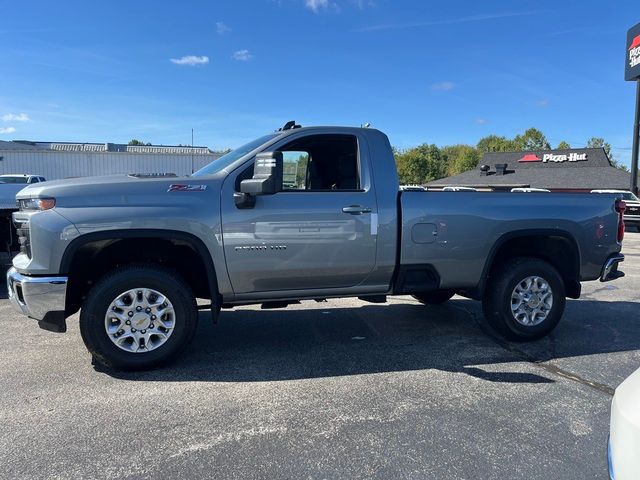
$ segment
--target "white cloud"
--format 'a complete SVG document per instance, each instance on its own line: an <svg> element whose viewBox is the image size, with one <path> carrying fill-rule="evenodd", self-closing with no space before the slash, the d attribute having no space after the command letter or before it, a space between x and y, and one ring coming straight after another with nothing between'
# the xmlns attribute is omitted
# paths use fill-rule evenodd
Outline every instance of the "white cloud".
<svg viewBox="0 0 640 480"><path fill-rule="evenodd" d="M17 130L13 127L8 127L4 128L0 127L0 134L6 134L13 133Z"/></svg>
<svg viewBox="0 0 640 480"><path fill-rule="evenodd" d="M323 11L327 11L335 13L340 13L343 7L349 6L363 10L366 8L373 8L377 6L375 0L304 0L305 6L312 11L317 14ZM281 6L284 0L271 0Z"/></svg>
<svg viewBox="0 0 640 480"><path fill-rule="evenodd" d="M549 104L549 100L547 99L541 99L537 101L536 100L535 104L537 107L542 108L547 107Z"/></svg>
<svg viewBox="0 0 640 480"><path fill-rule="evenodd" d="M305 0L305 6L317 14L320 10L326 10L331 6L335 5L328 0Z"/></svg>
<svg viewBox="0 0 640 480"><path fill-rule="evenodd" d="M216 31L218 35L223 35L231 31L231 28L227 26L224 22L219 21L217 22L216 23Z"/></svg>
<svg viewBox="0 0 640 480"><path fill-rule="evenodd" d="M435 91L450 91L454 89L455 88L455 84L453 82L449 81L444 81L442 82L436 83L431 86L431 89Z"/></svg>
<svg viewBox="0 0 640 480"><path fill-rule="evenodd" d="M233 58L236 60L243 61L247 61L254 57L253 56L247 49L243 49L237 51L233 53Z"/></svg>
<svg viewBox="0 0 640 480"><path fill-rule="evenodd" d="M30 121L30 120L29 116L25 113L13 114L14 113L9 113L2 116L2 120L6 122L7 121L11 121L26 122Z"/></svg>
<svg viewBox="0 0 640 480"><path fill-rule="evenodd" d="M480 117L475 119L475 123L479 125L484 125L488 123L488 119Z"/></svg>
<svg viewBox="0 0 640 480"><path fill-rule="evenodd" d="M192 66L208 64L209 62L209 56L203 56L187 55L189 56L184 56L180 58L171 58L170 61L175 64L180 65L185 65Z"/></svg>

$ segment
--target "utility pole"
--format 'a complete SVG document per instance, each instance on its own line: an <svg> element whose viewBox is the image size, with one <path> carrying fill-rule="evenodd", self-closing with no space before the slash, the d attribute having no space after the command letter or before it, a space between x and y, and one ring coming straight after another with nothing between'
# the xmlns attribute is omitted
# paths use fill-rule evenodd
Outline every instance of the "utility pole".
<svg viewBox="0 0 640 480"><path fill-rule="evenodd" d="M191 132L191 172L192 174L195 172L194 167L194 131L192 127Z"/></svg>

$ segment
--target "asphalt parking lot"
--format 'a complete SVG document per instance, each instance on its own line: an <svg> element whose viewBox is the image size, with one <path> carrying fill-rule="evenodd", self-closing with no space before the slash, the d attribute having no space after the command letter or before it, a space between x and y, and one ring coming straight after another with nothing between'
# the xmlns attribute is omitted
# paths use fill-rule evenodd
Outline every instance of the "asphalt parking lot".
<svg viewBox="0 0 640 480"><path fill-rule="evenodd" d="M480 304L458 297L442 307L424 307L408 297L394 297L388 305L374 305L354 300L337 300L319 304L308 302L282 310L260 311L258 306L222 312L220 324L212 325L203 313L198 336L186 354L171 366L156 371L125 374L95 370L80 338L75 317L70 319L68 334L47 333L12 311L6 299L0 302L0 478L390 478L577 479L606 478L606 446L610 403L614 388L640 364L640 233L627 233L624 251L626 277L612 283L588 282L581 300L569 300L564 320L550 337L530 344L509 343L496 338L481 324Z"/></svg>

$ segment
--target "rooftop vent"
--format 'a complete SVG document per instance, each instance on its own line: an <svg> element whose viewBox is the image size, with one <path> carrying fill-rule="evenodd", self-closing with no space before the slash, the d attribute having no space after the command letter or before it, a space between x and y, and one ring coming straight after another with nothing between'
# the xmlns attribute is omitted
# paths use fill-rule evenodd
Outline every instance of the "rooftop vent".
<svg viewBox="0 0 640 480"><path fill-rule="evenodd" d="M508 164L504 163L500 163L502 164L495 164L496 174L497 175L505 175Z"/></svg>
<svg viewBox="0 0 640 480"><path fill-rule="evenodd" d="M483 176L487 176L491 166L484 164L480 166L480 175Z"/></svg>

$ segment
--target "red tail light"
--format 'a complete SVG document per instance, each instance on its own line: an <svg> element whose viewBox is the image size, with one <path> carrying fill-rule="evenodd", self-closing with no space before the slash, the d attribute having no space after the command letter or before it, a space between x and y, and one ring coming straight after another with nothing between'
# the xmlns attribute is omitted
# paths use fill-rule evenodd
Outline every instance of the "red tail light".
<svg viewBox="0 0 640 480"><path fill-rule="evenodd" d="M623 241L625 229L624 218L623 216L626 209L626 204L623 200L619 199L615 203L615 209L617 213L618 211L619 217L617 239L619 243Z"/></svg>

